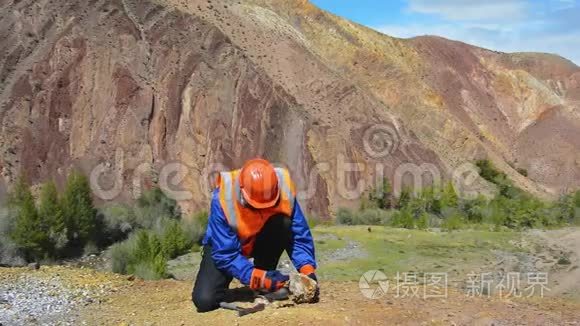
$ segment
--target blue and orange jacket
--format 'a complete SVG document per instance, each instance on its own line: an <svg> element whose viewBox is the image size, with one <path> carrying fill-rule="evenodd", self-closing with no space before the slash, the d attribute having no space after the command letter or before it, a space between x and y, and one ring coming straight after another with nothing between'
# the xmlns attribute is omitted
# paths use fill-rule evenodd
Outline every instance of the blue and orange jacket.
<svg viewBox="0 0 580 326"><path fill-rule="evenodd" d="M292 242L291 259L294 265L301 273L308 274L314 272L316 267L314 243L307 221L296 199L296 193L294 185L287 170L280 168L276 168L281 195L278 204L271 208L255 211L241 205L239 199L241 195L238 178L239 170L219 173L217 187L213 192L207 229L202 245L211 245L212 249L211 255L218 269L236 278L245 285L249 285L251 276L254 266L248 259L251 255L257 235L270 217L281 214L287 216L292 219Z"/></svg>

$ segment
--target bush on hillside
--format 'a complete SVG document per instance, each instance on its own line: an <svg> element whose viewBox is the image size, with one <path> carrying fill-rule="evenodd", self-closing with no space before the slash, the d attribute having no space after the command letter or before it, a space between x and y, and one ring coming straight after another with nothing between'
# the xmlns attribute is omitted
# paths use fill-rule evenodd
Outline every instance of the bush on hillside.
<svg viewBox="0 0 580 326"><path fill-rule="evenodd" d="M68 178L65 189L62 195L61 206L62 218L66 226L67 236L68 242L66 255L77 255L82 254L81 249L90 242L95 243L101 240L101 228L100 228L96 210L93 204L90 186L87 177L76 171L72 171Z"/></svg>
<svg viewBox="0 0 580 326"><path fill-rule="evenodd" d="M9 198L9 205L15 212L14 216L15 220L10 232L10 237L20 249L26 260L30 261L34 260L37 261L45 259L51 251L49 232L50 225L39 214L35 205L34 199L27 183L24 178L20 178Z"/></svg>
<svg viewBox="0 0 580 326"><path fill-rule="evenodd" d="M444 212L443 217L443 222L441 226L442 230L447 231L452 231L461 229L464 226L465 220L462 212L457 209L449 209Z"/></svg>
<svg viewBox="0 0 580 326"><path fill-rule="evenodd" d="M368 208L363 210L359 210L355 211L344 208L340 208L337 212L337 223L344 225L381 225L390 224L393 215L393 211L374 208Z"/></svg>
<svg viewBox="0 0 580 326"><path fill-rule="evenodd" d="M408 188L403 189L399 197L394 199L397 210L390 211L379 208L379 204L374 197L365 198L358 211L339 209L337 213L337 222L344 225L375 224L379 219L383 220L388 219L391 225L397 227L426 229L430 227L441 227L446 230L452 230L463 227L467 224L478 224L482 223L492 225L498 230L505 228L513 229L550 227L574 223L580 221L580 191L563 197L555 203L546 203L516 187L508 178L506 174L497 170L490 161L484 160L476 162L482 177L497 186L500 194L491 200L480 196L474 199L461 199L457 194L452 183L445 184L442 188L436 187L425 187L417 194L412 193ZM380 193L384 189L379 189L370 193ZM381 211L389 212L386 219Z"/></svg>
<svg viewBox="0 0 580 326"><path fill-rule="evenodd" d="M175 220L169 220L164 227L161 234L162 248L163 256L171 259L183 254L187 253L192 246L194 241L184 232L184 229L179 221Z"/></svg>
<svg viewBox="0 0 580 326"><path fill-rule="evenodd" d="M145 279L159 279L167 277L166 269L167 261L188 252L192 247L192 241L186 234L179 221L175 220L165 220L165 224L162 225L160 234L153 230L149 230L141 229L131 234L127 240L113 245L109 250L108 254L111 259L112 272L126 274L133 274Z"/></svg>
<svg viewBox="0 0 580 326"><path fill-rule="evenodd" d="M38 213L41 219L47 223L50 242L50 247L45 249L52 259L58 258L68 243L67 232L67 227L59 200L58 192L55 184L53 181L49 181L42 186L40 195Z"/></svg>
<svg viewBox="0 0 580 326"><path fill-rule="evenodd" d="M353 225L353 221L352 214L351 210L350 210L346 208L339 208L336 214L336 220L338 224L343 225Z"/></svg>
<svg viewBox="0 0 580 326"><path fill-rule="evenodd" d="M6 207L0 205L0 265L19 266L24 265L25 261L22 257L21 253L18 247L11 238L10 235L14 227L15 219L12 212Z"/></svg>
<svg viewBox="0 0 580 326"><path fill-rule="evenodd" d="M415 219L411 210L409 209L403 209L403 210L395 212L393 216L391 224L393 227L410 229L414 229L415 227Z"/></svg>
<svg viewBox="0 0 580 326"><path fill-rule="evenodd" d="M378 187L370 192L369 192L368 196L368 200L373 204L368 208L377 208L387 210L392 208L392 188L388 179L384 178Z"/></svg>
<svg viewBox="0 0 580 326"><path fill-rule="evenodd" d="M169 219L181 219L181 211L176 200L172 199L165 195L161 189L157 188L154 188L149 191L143 193L138 199L134 208L135 223L139 228L150 229L158 229L163 221Z"/></svg>

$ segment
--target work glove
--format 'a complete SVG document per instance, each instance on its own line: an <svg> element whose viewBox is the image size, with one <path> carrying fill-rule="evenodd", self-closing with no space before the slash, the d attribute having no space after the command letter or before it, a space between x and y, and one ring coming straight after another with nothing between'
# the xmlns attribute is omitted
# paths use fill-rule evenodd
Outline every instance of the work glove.
<svg viewBox="0 0 580 326"><path fill-rule="evenodd" d="M316 303L319 302L320 291L320 287L319 287L317 278L315 274L313 273L309 274L307 276L317 282L316 287L316 289L314 297L312 303Z"/></svg>
<svg viewBox="0 0 580 326"><path fill-rule="evenodd" d="M314 267L310 265L306 265L299 269L300 273L305 275L316 282L316 290L314 298L312 302L313 303L315 303L319 301L320 289L318 282L317 276L316 276Z"/></svg>
<svg viewBox="0 0 580 326"><path fill-rule="evenodd" d="M250 288L257 290L264 290L268 292L275 292L285 286L285 285L289 280L289 276L283 274L276 270L268 271L262 270L255 267L251 275L250 284Z"/></svg>

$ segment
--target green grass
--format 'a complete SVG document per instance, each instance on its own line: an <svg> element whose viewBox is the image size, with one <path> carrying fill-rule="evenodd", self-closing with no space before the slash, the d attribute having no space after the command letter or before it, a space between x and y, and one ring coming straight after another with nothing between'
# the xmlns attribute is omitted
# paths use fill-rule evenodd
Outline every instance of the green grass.
<svg viewBox="0 0 580 326"><path fill-rule="evenodd" d="M322 263L317 272L325 279L332 280L358 280L362 274L368 270L381 270L391 277L395 276L397 272L448 272L450 278L455 275L463 275L488 264L495 259L492 250L514 251L517 249L509 242L518 238L522 235L517 232L493 232L485 230L465 230L450 232L435 232L389 228L390 227L373 226L370 234L365 226L327 226L313 228L316 244L317 256L323 258ZM349 240L357 242L368 255L343 261L325 261L324 257L336 250L344 247Z"/></svg>

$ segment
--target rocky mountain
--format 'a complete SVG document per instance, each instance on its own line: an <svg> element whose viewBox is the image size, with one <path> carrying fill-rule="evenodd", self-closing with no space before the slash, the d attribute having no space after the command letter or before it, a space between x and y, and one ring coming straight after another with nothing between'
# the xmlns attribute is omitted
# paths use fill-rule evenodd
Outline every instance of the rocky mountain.
<svg viewBox="0 0 580 326"><path fill-rule="evenodd" d="M246 159L260 155L289 167L304 195L303 201L308 210L324 217L337 206L353 204L349 190L357 187L358 180L370 180L378 168L392 179L402 164L429 164L446 177L463 164L487 156L514 179L519 186L544 197L553 197L566 190L580 186L580 67L555 55L525 53L511 54L499 53L436 37L422 37L406 40L389 37L320 10L306 0L275 1L257 0L86 0L82 1L28 0L0 0L0 168L3 183L10 184L23 171L36 183L52 177L61 183L69 169L77 167L96 178L101 188L108 190L102 198L126 199L133 195L135 186L170 180L193 194L181 198L185 208L192 210L207 207L207 169L238 168ZM343 173L345 163L363 163L351 172ZM527 178L515 169L527 170Z"/></svg>

